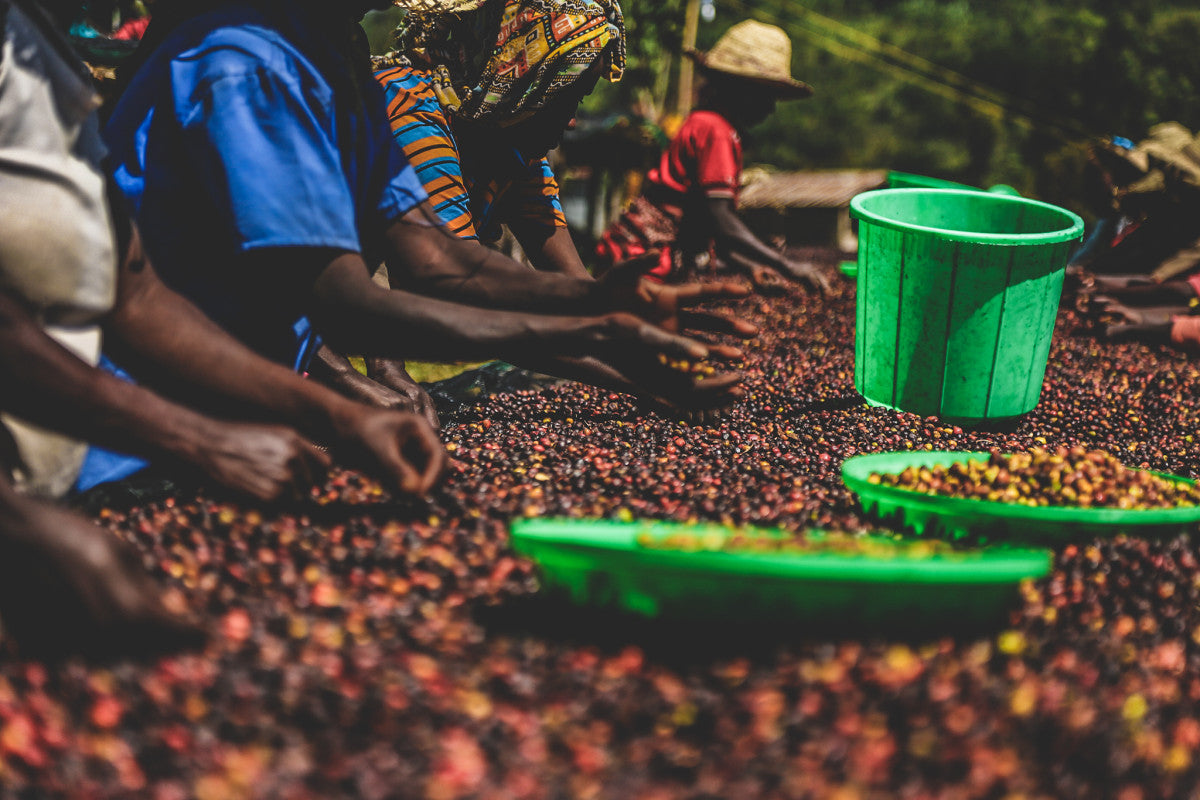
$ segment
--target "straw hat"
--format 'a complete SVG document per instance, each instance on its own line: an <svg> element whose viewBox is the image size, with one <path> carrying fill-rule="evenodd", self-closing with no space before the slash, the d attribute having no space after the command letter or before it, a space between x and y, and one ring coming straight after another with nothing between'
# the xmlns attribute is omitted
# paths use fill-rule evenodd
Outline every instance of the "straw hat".
<svg viewBox="0 0 1200 800"><path fill-rule="evenodd" d="M809 85L792 77L791 72L792 44L785 31L778 27L751 20L746 20L731 27L707 53L692 49L686 51L702 68L748 80L775 89L784 99L796 99L810 96L814 92Z"/></svg>
<svg viewBox="0 0 1200 800"><path fill-rule="evenodd" d="M1184 126L1176 122L1170 122L1157 125L1150 129L1148 138L1137 146L1147 154L1150 164L1191 185L1200 187L1200 136L1195 136Z"/></svg>

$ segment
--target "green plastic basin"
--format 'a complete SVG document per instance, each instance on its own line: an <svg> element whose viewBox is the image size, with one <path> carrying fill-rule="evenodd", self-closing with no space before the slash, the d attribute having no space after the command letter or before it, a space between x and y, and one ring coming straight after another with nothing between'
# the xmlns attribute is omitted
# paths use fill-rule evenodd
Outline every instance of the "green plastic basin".
<svg viewBox="0 0 1200 800"><path fill-rule="evenodd" d="M665 537L680 533L713 536L733 535L735 529L709 524L560 519L531 519L514 522L510 528L514 550L536 561L544 590L565 596L578 604L615 608L648 617L683 617L710 619L771 619L782 617L797 621L874 625L918 622L922 627L953 623L985 623L1012 606L1020 580L1045 576L1052 565L1050 551L1002 548L976 549L905 558L905 549L919 543L889 537L871 537L878 546L871 554L819 552L796 554L665 550L640 546L640 536ZM784 535L780 530L742 528L743 532ZM880 557L877 551L895 548L895 557ZM821 532L809 532L809 536L819 541Z"/></svg>
<svg viewBox="0 0 1200 800"><path fill-rule="evenodd" d="M845 461L842 470L844 484L858 495L865 511L890 528L900 531L955 539L967 536L994 542L1048 543L1124 534L1152 538L1170 537L1195 528L1200 522L1200 507L1136 510L1058 506L1034 507L1013 503L932 495L868 482L872 473L897 474L909 467L947 466L973 459L986 460L990 454L979 452L918 451L881 453L856 456ZM1190 479L1162 473L1165 478L1192 483Z"/></svg>
<svg viewBox="0 0 1200 800"><path fill-rule="evenodd" d="M862 193L851 200L850 212L859 222L859 236L855 382L857 390L871 403L969 425L1017 417L1035 408L1039 400L1069 252L1083 232L1083 220L1068 210L1030 199L976 191L933 189L886 189Z"/></svg>

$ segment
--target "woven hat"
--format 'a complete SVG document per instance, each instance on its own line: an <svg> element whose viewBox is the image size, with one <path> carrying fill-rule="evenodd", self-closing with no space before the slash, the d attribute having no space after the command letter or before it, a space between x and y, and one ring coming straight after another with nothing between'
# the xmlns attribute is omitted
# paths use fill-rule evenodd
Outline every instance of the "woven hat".
<svg viewBox="0 0 1200 800"><path fill-rule="evenodd" d="M1176 122L1169 122L1157 125L1150 129L1148 137L1137 146L1146 153L1151 165L1163 170L1169 177L1176 178L1195 187L1200 187L1200 136L1195 136L1184 126Z"/></svg>
<svg viewBox="0 0 1200 800"><path fill-rule="evenodd" d="M791 76L792 44L786 32L779 27L749 20L733 25L707 53L692 49L686 51L702 68L747 80L774 89L782 98L795 99L811 96L814 90L807 84Z"/></svg>

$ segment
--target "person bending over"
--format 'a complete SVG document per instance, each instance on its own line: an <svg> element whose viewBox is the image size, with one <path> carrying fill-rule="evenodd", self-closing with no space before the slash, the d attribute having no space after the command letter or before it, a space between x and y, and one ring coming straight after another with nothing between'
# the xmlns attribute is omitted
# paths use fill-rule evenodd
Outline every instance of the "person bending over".
<svg viewBox="0 0 1200 800"><path fill-rule="evenodd" d="M812 88L790 76L791 42L781 28L747 20L730 28L709 52L690 52L705 79L698 107L691 113L661 158L658 167L648 174L643 193L600 239L596 253L606 266L658 249L661 261L650 273L662 280L678 280L695 275L699 263L713 253L728 265L745 273L759 290L778 291L795 281L826 291L828 282L811 265L791 260L757 238L736 213L743 162L742 138L749 129L769 118L779 100L803 98L812 95Z"/></svg>
<svg viewBox="0 0 1200 800"><path fill-rule="evenodd" d="M491 308L381 287L371 281L372 265L385 262L390 273L438 272L446 262L455 262L453 282L496 286L495 273L507 274L515 262L447 234L430 207L425 189L391 136L381 87L373 79L358 20L376 1L266 0L201 5L186 3L160 9L143 40L143 60L105 126L117 181L134 205L151 253L167 282L191 298L224 327L271 359L304 370L325 339L337 350L373 356L460 360L500 357L514 363L542 365L550 358L597 359L634 383L678 402L722 404L737 394L738 374L697 380L665 367L659 357L698 359L725 352L679 334L692 321L684 298L646 300L638 291L621 291L622 308L612 301L613 287L598 291L589 281L560 280L553 307L540 294L541 312Z"/></svg>
<svg viewBox="0 0 1200 800"><path fill-rule="evenodd" d="M199 631L166 613L136 559L110 535L49 503L67 492L79 474L87 440L150 457L265 501L306 493L328 465L328 457L283 423L320 436L348 459L417 494L429 490L446 458L432 431L414 415L385 412L351 402L247 351L160 283L141 254L138 234L106 181L96 111L98 100L86 70L61 32L79 4L0 0L0 312L0 617L21 642L49 649L129 651L196 642ZM196 400L212 398L231 422L214 419L94 367L103 333L110 346L170 377L168 388ZM226 374L206 374L216 359L232 366Z"/></svg>
<svg viewBox="0 0 1200 800"><path fill-rule="evenodd" d="M602 76L619 81L624 67L624 20L614 0L397 0L408 12L397 36L397 52L374 62L384 66L375 73L385 92L391 129L430 197L429 206L446 231L461 240L454 258L407 262L405 271L389 270L392 287L495 308L549 313L630 310L655 321L670 319L678 307L744 295L744 289L730 282L674 288L642 280L645 260L625 264L597 285L584 267L563 215L557 182L546 157L572 123L580 103ZM645 396L645 388L620 379L591 361L549 359L542 369ZM537 272L510 261L492 260L487 270L465 269L481 257L482 243L496 243L506 226L513 232ZM691 315L695 327L746 336L754 334L754 326L725 317ZM403 366L381 359L368 361L368 375L403 392ZM350 365L325 349L321 360L350 375Z"/></svg>

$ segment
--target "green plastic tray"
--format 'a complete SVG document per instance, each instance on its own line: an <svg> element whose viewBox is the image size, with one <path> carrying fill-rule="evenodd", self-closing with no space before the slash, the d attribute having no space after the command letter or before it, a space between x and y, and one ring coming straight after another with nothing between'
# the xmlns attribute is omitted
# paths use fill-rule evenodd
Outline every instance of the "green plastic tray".
<svg viewBox="0 0 1200 800"><path fill-rule="evenodd" d="M893 529L957 539L968 535L984 541L1045 542L1072 538L1113 536L1122 533L1146 537L1174 536L1200 523L1200 507L1183 507L1172 509L1131 510L1069 507L1033 507L1012 503L937 496L869 483L871 473L897 473L908 467L944 466L973 459L988 459L989 453L932 451L928 452L894 452L857 456L844 461L842 472L845 484L857 493L865 510ZM1179 476L1157 473L1173 480L1193 482Z"/></svg>
<svg viewBox="0 0 1200 800"><path fill-rule="evenodd" d="M905 623L916 620L923 626L947 623L971 625L996 620L1017 598L1016 586L1021 580L1047 575L1052 561L1050 551L994 548L933 555L922 558L888 558L840 553L792 554L759 554L649 549L637 544L641 535L660 537L676 533L730 535L736 531L725 526L660 522L622 522L561 519L531 519L512 523L513 549L538 563L544 590L563 593L578 604L613 607L649 617L668 616L756 619L784 617L817 623L835 621L840 625ZM895 536L874 537L877 541L898 547L906 545ZM762 529L742 530L757 534L784 533Z"/></svg>
<svg viewBox="0 0 1200 800"><path fill-rule="evenodd" d="M851 260L846 260L839 263L839 269L842 274L848 277L856 277L858 273L858 266L857 261Z"/></svg>

